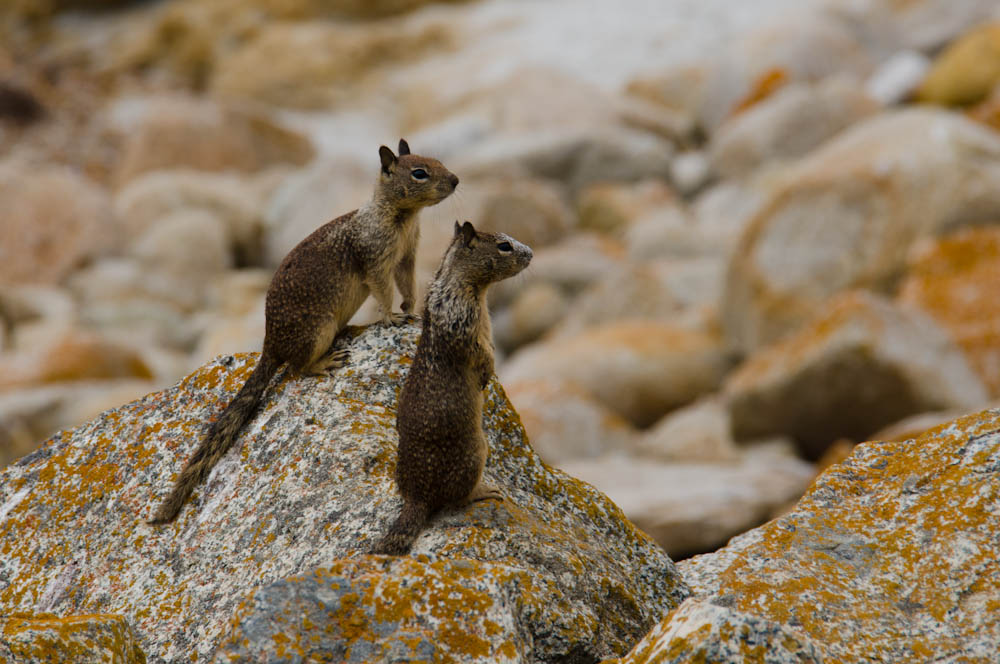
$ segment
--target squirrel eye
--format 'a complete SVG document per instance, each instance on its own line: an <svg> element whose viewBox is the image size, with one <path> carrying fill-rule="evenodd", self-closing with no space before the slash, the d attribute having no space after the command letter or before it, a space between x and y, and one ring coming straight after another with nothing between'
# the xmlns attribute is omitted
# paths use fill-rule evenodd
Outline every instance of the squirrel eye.
<svg viewBox="0 0 1000 664"><path fill-rule="evenodd" d="M504 241L497 244L497 247L500 252L507 253L512 251L513 249L512 245L508 242Z"/></svg>
<svg viewBox="0 0 1000 664"><path fill-rule="evenodd" d="M426 171L420 168L416 168L411 171L411 177L416 180L425 180L429 177Z"/></svg>

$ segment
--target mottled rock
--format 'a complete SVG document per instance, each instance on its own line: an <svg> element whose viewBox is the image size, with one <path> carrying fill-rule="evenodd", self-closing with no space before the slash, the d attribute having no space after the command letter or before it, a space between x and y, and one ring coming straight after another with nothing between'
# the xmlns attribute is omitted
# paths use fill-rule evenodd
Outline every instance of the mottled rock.
<svg viewBox="0 0 1000 664"><path fill-rule="evenodd" d="M781 624L797 640L819 646L823 661L893 661L920 664L938 661L944 652L953 661L991 661L1000 635L998 551L994 516L1000 482L1000 412L993 410L969 415L906 442L863 442L846 461L830 468L816 480L792 512L733 540L724 549L682 562L679 566L698 598Z"/></svg>
<svg viewBox="0 0 1000 664"><path fill-rule="evenodd" d="M262 410L173 524L157 528L143 522L198 442L204 426L235 393L254 365L253 355L223 357L192 374L176 386L110 412L84 426L51 439L41 449L0 473L0 548L4 553L4 574L0 580L0 613L30 610L41 601L56 615L116 613L129 619L149 660L171 662L208 659L217 647L224 662L232 647L274 661L267 653L291 656L317 639L327 656L374 663L397 651L408 657L437 652L442 661L548 661L575 657L590 661L623 654L665 613L688 595L669 558L594 489L545 466L531 450L517 417L496 380L487 388L484 427L491 449L485 476L504 491L507 500L482 502L436 516L405 560L357 555L394 519L401 503L392 487L395 395L416 343L417 328L372 326L342 340L351 354L351 366L322 379L278 376ZM310 596L327 603L332 613L320 612Z"/></svg>
<svg viewBox="0 0 1000 664"><path fill-rule="evenodd" d="M670 179L673 149L672 143L650 133L624 127L611 125L585 128L562 127L500 135L475 145L454 160L456 170L474 177L500 176L511 177L539 177L561 182L573 196L589 184L605 181L637 181L650 178Z"/></svg>
<svg viewBox="0 0 1000 664"><path fill-rule="evenodd" d="M815 84L789 84L746 111L730 119L713 134L710 153L712 169L721 176L729 178L746 176L764 164L801 157L843 129L879 110L878 104L863 93L856 81L839 77L832 77Z"/></svg>
<svg viewBox="0 0 1000 664"><path fill-rule="evenodd" d="M621 233L635 220L663 206L670 206L676 204L676 196L665 182L658 180L647 180L634 183L619 183L609 182L593 184L582 190L576 204L580 229L616 235Z"/></svg>
<svg viewBox="0 0 1000 664"><path fill-rule="evenodd" d="M275 164L304 164L312 159L314 152L309 140L295 132L280 126L264 114L222 105L215 101L178 96L143 98L125 98L117 102L110 112L113 126L125 135L116 181L121 184L149 171L173 169L254 172Z"/></svg>
<svg viewBox="0 0 1000 664"><path fill-rule="evenodd" d="M232 266L235 261L230 249L229 237L224 221L209 211L201 209L186 209L170 213L158 219L154 225L136 239L128 251L128 255L133 256L152 269L162 270L169 273L199 280L208 280Z"/></svg>
<svg viewBox="0 0 1000 664"><path fill-rule="evenodd" d="M916 92L916 100L949 106L974 104L986 98L1000 81L1000 21L978 26L949 45L934 61L930 70Z"/></svg>
<svg viewBox="0 0 1000 664"><path fill-rule="evenodd" d="M631 320L670 322L689 328L697 328L716 316L721 295L725 268L721 261L709 259L675 260L662 259L627 265L614 271L579 295L573 302L562 322L554 329L553 334L560 336L573 335L593 326Z"/></svg>
<svg viewBox="0 0 1000 664"><path fill-rule="evenodd" d="M842 295L828 304L828 310L794 335L755 354L727 378L724 390L737 440L779 434L795 436L807 457L817 459L828 444L841 436L861 441L874 431L909 414L937 409L958 408L968 410L985 405L988 396L985 388L953 341L926 314L898 306L876 295L859 291Z"/></svg>
<svg viewBox="0 0 1000 664"><path fill-rule="evenodd" d="M812 465L794 457L775 454L768 449L750 448L739 461L726 463L667 463L647 458L618 455L562 462L561 466L566 472L592 484L615 501L636 525L651 536L674 558L710 551L722 545L730 538L768 520L775 510L800 496L814 476Z"/></svg>
<svg viewBox="0 0 1000 664"><path fill-rule="evenodd" d="M91 333L69 330L50 344L34 349L30 353L12 354L0 354L0 390L5 390L68 381L123 378L152 378L152 373L137 351Z"/></svg>
<svg viewBox="0 0 1000 664"><path fill-rule="evenodd" d="M210 83L211 91L221 98L262 102L273 105L309 109L319 109L350 100L360 92L356 85L390 63L414 62L421 57L448 48L456 38L446 23L425 21L404 26L398 23L361 25L329 21L274 21L263 25L235 49L221 56L215 66Z"/></svg>
<svg viewBox="0 0 1000 664"><path fill-rule="evenodd" d="M82 263L116 247L115 221L109 198L103 190L88 179L67 168L53 166L23 170L11 167L0 170L0 207L4 219L0 226L0 284L58 283Z"/></svg>
<svg viewBox="0 0 1000 664"><path fill-rule="evenodd" d="M23 662L52 662L57 661L61 664L91 664L95 662L113 662L117 664L145 664L147 659L139 644L134 628L124 616L110 614L59 616L49 614L15 614L1 619L3 643L13 658L12 664ZM0 649L0 655L6 654Z"/></svg>
<svg viewBox="0 0 1000 664"><path fill-rule="evenodd" d="M709 397L675 410L637 437L632 447L635 453L641 456L668 462L727 463L737 461L740 455L732 435L729 412L719 400Z"/></svg>
<svg viewBox="0 0 1000 664"><path fill-rule="evenodd" d="M563 291L549 282L539 281L525 286L508 306L493 316L492 326L494 338L497 347L508 353L526 344L537 340L561 321L571 307L569 299Z"/></svg>
<svg viewBox="0 0 1000 664"><path fill-rule="evenodd" d="M659 623L628 655L619 659L607 660L602 664L686 664L690 662L709 664L728 664L736 662L760 662L764 664L823 664L822 649L810 640L777 621L766 619L749 612L733 611L722 602L714 603L692 597Z"/></svg>
<svg viewBox="0 0 1000 664"><path fill-rule="evenodd" d="M263 203L257 189L245 179L230 173L209 173L187 170L151 172L133 179L117 192L115 198L115 210L128 237L135 238L152 228L166 215L184 210L201 210L212 214L222 221L235 257L239 265L256 264L260 262L263 227L262 213Z"/></svg>
<svg viewBox="0 0 1000 664"><path fill-rule="evenodd" d="M684 330L670 324L654 321L626 321L596 326L575 335L546 340L523 348L513 355L500 371L505 381L545 379L556 379L575 383L625 419L639 426L650 425L671 409L691 401L715 388L728 368L727 355L717 335Z"/></svg>
<svg viewBox="0 0 1000 664"><path fill-rule="evenodd" d="M1000 396L1000 304L994 295L1000 274L1000 228L986 227L958 231L938 239L924 241L915 245L908 262L908 270L898 295L898 301L919 308L931 316L962 348L972 367L984 382L994 397Z"/></svg>
<svg viewBox="0 0 1000 664"><path fill-rule="evenodd" d="M636 432L631 425L575 384L552 379L510 381L505 387L510 399L520 416L533 447L543 460L556 466L570 460L596 457L632 447Z"/></svg>
<svg viewBox="0 0 1000 664"><path fill-rule="evenodd" d="M498 283L491 291L491 302L498 305L507 305L525 288L534 283L549 283L569 295L575 295L612 273L623 264L625 253L620 243L595 233L576 233L561 243L542 248L535 253L530 269L516 279Z"/></svg>
<svg viewBox="0 0 1000 664"><path fill-rule="evenodd" d="M556 187L539 180L514 180L496 182L486 190L481 210L476 213L466 213L478 220L477 227L488 231L506 233L534 248L551 244L566 237L575 224L575 219L571 210Z"/></svg>
<svg viewBox="0 0 1000 664"><path fill-rule="evenodd" d="M712 133L734 114L750 107L787 83L818 81L832 74L844 73L859 76L866 76L874 66L870 53L862 45L858 35L844 22L826 12L803 10L788 14L761 27L747 32L728 45L708 74L699 110L700 124Z"/></svg>
<svg viewBox="0 0 1000 664"><path fill-rule="evenodd" d="M723 313L727 335L740 350L748 351L780 338L820 311L830 295L851 288L889 289L901 272L912 241L962 225L1000 217L1000 135L954 114L932 109L911 109L885 113L852 126L794 164L770 193L743 234L730 266Z"/></svg>

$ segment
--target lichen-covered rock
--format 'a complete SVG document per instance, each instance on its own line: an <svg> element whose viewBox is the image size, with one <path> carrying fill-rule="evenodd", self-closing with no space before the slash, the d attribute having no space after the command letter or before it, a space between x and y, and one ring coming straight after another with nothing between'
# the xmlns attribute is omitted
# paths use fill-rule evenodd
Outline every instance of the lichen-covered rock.
<svg viewBox="0 0 1000 664"><path fill-rule="evenodd" d="M746 352L776 340L818 313L832 294L853 288L890 289L902 271L908 250L915 240L966 225L1000 217L1000 135L960 116L940 110L910 109L880 114L854 125L791 166L765 200L744 232L730 265L723 311L727 334L736 346Z"/></svg>
<svg viewBox="0 0 1000 664"><path fill-rule="evenodd" d="M796 634L785 625L757 616L728 609L722 602L715 604L692 597L665 619L625 657L604 662L610 664L730 664L738 662L759 662L763 664L822 664L821 650L808 639Z"/></svg>
<svg viewBox="0 0 1000 664"><path fill-rule="evenodd" d="M721 550L682 562L679 567L699 598L783 626L796 641L816 644L826 662L903 662L918 664L940 661L995 661L1000 632L1000 544L996 536L996 515L1000 493L1000 411L989 410L967 416L938 427L913 440L897 442L868 442L857 446L850 457L821 475L791 513L738 537Z"/></svg>
<svg viewBox="0 0 1000 664"><path fill-rule="evenodd" d="M907 415L934 409L959 408L966 411L985 406L989 395L954 342L923 313L898 306L879 296L859 291L842 295L829 303L829 311L787 339L757 353L727 378L724 390L737 440L780 434L795 436L807 458L817 459L829 443L841 437L858 440Z"/></svg>
<svg viewBox="0 0 1000 664"><path fill-rule="evenodd" d="M0 647L0 660L7 662L3 648L8 648L11 664L42 662L57 662L61 664L145 664L147 659L139 645L134 629L122 616L109 614L77 615L61 618L51 614L15 614L6 618L0 617L2 640Z"/></svg>
<svg viewBox="0 0 1000 664"><path fill-rule="evenodd" d="M665 553L626 520L621 511L593 488L546 466L531 450L517 416L496 380L488 387L483 425L491 448L485 476L505 493L505 502L487 501L440 514L416 542L411 560L359 555L387 527L401 506L391 480L395 455L394 411L397 391L415 347L417 328L371 326L344 338L352 363L325 379L277 377L261 412L172 525L154 527L144 523L200 439L204 426L245 381L255 361L252 355L221 357L167 390L109 412L86 425L56 437L0 474L0 614L42 610L62 616L114 612L132 623L150 662L204 660L230 635L219 656L226 662L230 646L266 653L279 632L290 640L281 647L310 643L313 636L354 661L381 661L382 647L424 650L414 639L431 642L442 661L550 661L569 656L591 661L624 653L664 614L688 594ZM307 602L313 592L335 615L308 613L323 623L296 619L295 601ZM450 643L467 629L478 638L471 657ZM428 589L412 608L404 585ZM335 576L355 589L336 599ZM480 602L483 610L467 615L467 600ZM273 601L274 613L258 611ZM272 620L281 630L263 629Z"/></svg>
<svg viewBox="0 0 1000 664"><path fill-rule="evenodd" d="M966 229L939 239L930 239L915 246L910 258L907 274L900 288L898 300L923 310L945 329L964 351L972 367L984 381L994 397L1000 396L1000 303L994 295L1000 275L1000 229L993 227Z"/></svg>

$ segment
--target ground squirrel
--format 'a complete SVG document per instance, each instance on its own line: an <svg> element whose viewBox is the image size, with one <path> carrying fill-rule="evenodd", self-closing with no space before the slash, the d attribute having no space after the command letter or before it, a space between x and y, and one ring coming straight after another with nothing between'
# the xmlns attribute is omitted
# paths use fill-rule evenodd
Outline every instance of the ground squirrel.
<svg viewBox="0 0 1000 664"><path fill-rule="evenodd" d="M413 363L401 391L397 409L398 452L395 479L404 501L400 515L383 538L373 546L372 553L401 555L407 552L431 515L446 506L464 504L488 498L503 498L498 491L481 480L488 450L482 427L483 391L494 372L490 319L485 297L489 284L513 276L526 267L533 256L529 247L504 234L477 232L469 221L460 227L456 221L455 234L427 294L424 307L422 329Z"/></svg>
<svg viewBox="0 0 1000 664"><path fill-rule="evenodd" d="M256 368L231 403L210 426L203 441L185 465L170 495L160 506L150 523L167 523L175 518L192 492L235 441L238 434L256 413L268 383L284 362L297 374L318 375L341 366L348 360L345 351L333 351L333 342L370 293L378 302L383 323L401 324L414 305L415 253L418 240L417 211L449 197L460 180L435 159L411 154L406 141L400 140L398 158L387 146L380 147L381 170L376 184L373 199L360 208L323 225L297 245L282 261L273 277L267 293L265 311L266 321L263 349ZM402 296L402 313L392 312L393 279Z"/></svg>

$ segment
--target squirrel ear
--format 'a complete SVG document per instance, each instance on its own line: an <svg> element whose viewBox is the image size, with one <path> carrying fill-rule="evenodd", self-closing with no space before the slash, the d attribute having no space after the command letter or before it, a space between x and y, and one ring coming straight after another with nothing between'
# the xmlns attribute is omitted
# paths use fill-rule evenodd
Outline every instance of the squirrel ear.
<svg viewBox="0 0 1000 664"><path fill-rule="evenodd" d="M467 220L461 227L461 231L464 243L467 247L471 247L473 241L476 236L476 231L472 224Z"/></svg>
<svg viewBox="0 0 1000 664"><path fill-rule="evenodd" d="M457 237L461 232L462 227L459 221L456 220L454 226L454 237Z"/></svg>
<svg viewBox="0 0 1000 664"><path fill-rule="evenodd" d="M408 143L404 139L400 139L398 148L400 157L401 156L410 154L410 149Z"/></svg>
<svg viewBox="0 0 1000 664"><path fill-rule="evenodd" d="M390 174L392 166L397 162L397 158L390 148L383 145L379 149L379 153L382 166L382 171L387 174Z"/></svg>

